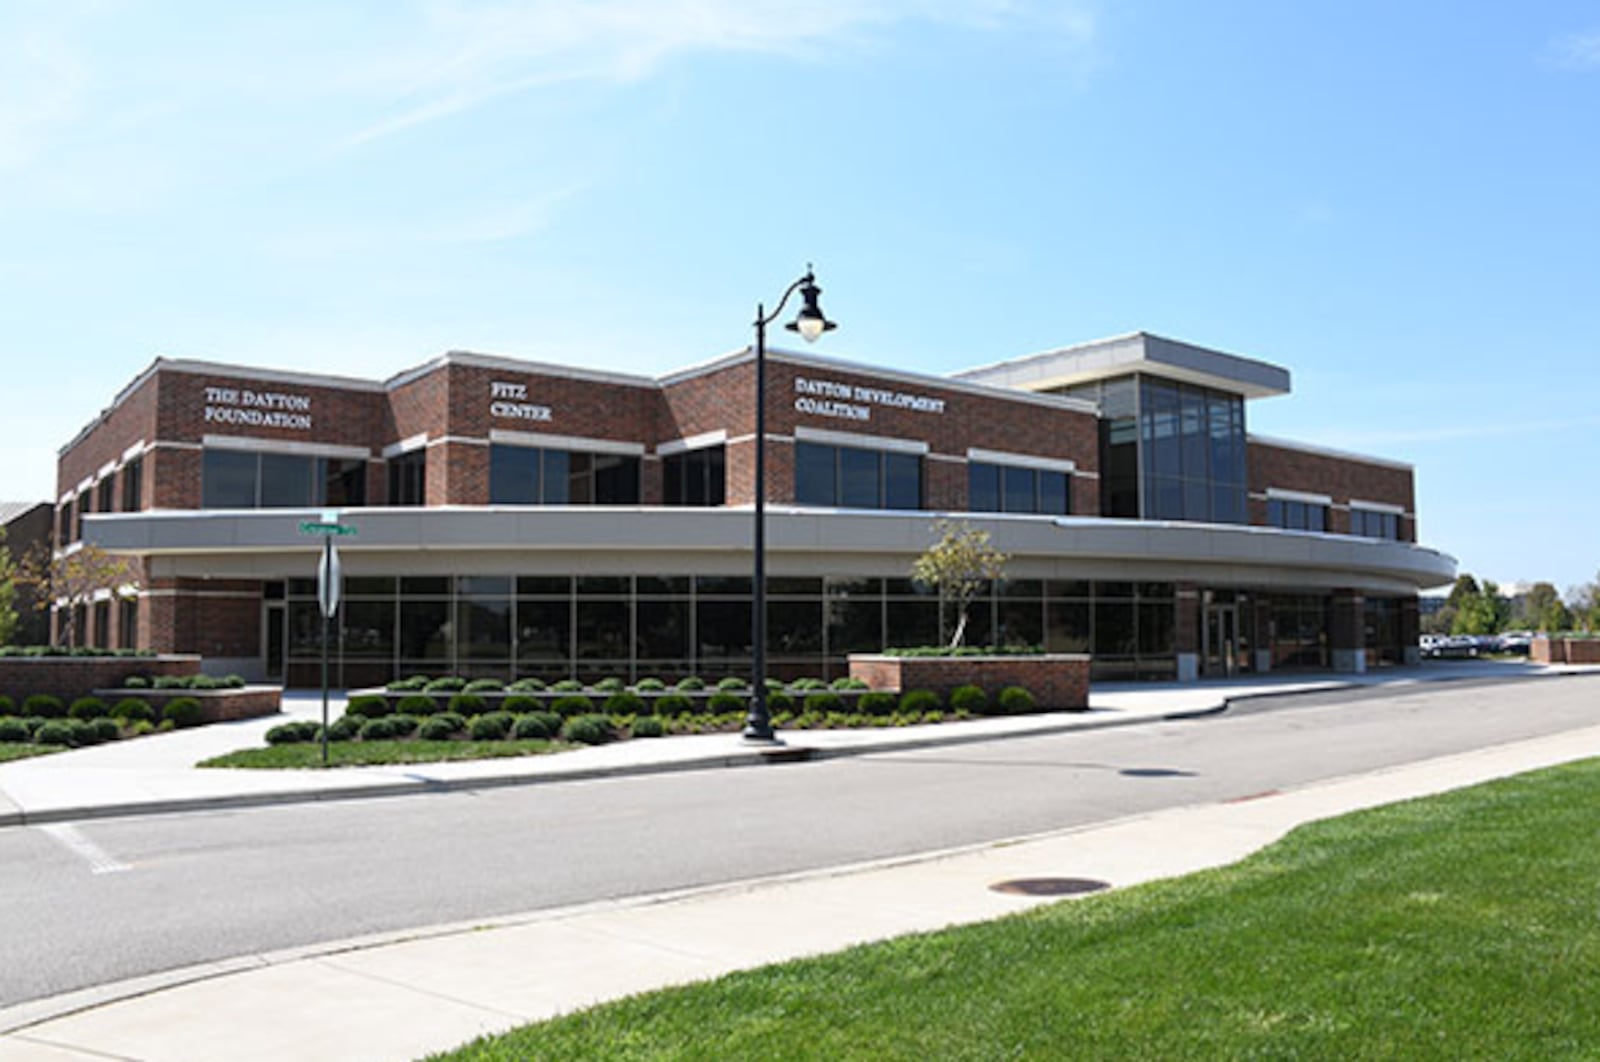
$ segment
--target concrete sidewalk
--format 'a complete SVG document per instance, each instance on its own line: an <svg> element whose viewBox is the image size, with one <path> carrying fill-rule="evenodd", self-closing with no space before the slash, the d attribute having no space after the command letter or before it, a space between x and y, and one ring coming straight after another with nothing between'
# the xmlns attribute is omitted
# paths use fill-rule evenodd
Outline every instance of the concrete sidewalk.
<svg viewBox="0 0 1600 1062"><path fill-rule="evenodd" d="M405 1060L604 1000L856 944L998 917L1048 900L994 891L996 883L1028 878L1089 878L1118 888L1233 862L1309 821L1394 801L1422 796L1592 755L1600 734L1596 727L1225 803L1180 808L1095 826L898 860L429 929L227 961L0 1010L0 1062L86 1062L91 1059L184 1060Z"/></svg>
<svg viewBox="0 0 1600 1062"><path fill-rule="evenodd" d="M852 731L784 731L784 746L775 750L747 745L735 735L718 734L631 741L548 756L401 766L282 771L197 769L194 764L209 757L264 744L265 731L289 719L320 719L320 694L302 691L286 694L283 715L223 724L0 764L0 827L155 813L408 794L565 781L617 775L761 765L779 756L791 759L863 754L1124 725L1214 713L1241 699L1361 686L1396 686L1453 679L1552 675L1586 669L1475 662L1441 662L1365 675L1265 676L1197 683L1102 684L1092 688L1089 711L986 719L917 727ZM330 718L343 713L343 698L330 701Z"/></svg>

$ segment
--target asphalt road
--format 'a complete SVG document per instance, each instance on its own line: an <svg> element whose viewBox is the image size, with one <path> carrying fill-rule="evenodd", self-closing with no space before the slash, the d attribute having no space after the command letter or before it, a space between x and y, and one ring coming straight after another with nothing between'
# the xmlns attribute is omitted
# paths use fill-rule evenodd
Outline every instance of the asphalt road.
<svg viewBox="0 0 1600 1062"><path fill-rule="evenodd" d="M685 773L406 797L0 829L0 1006L199 962L379 932L453 922L984 842L1092 823L1175 805L1222 800L1600 723L1599 677L1416 686L1405 692L1323 694L1254 701L1228 714L1187 721L770 767Z"/></svg>

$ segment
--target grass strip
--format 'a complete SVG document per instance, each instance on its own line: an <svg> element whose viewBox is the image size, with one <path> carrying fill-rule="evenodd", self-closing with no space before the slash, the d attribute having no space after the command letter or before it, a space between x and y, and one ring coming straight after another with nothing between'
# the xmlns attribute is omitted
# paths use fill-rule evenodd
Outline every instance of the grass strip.
<svg viewBox="0 0 1600 1062"><path fill-rule="evenodd" d="M529 756L561 751L572 747L569 743L546 740L444 741L406 740L331 742L328 748L330 766L369 766ZM320 743L310 742L239 750L202 761L200 767L262 769L320 768L323 762Z"/></svg>
<svg viewBox="0 0 1600 1062"><path fill-rule="evenodd" d="M0 762L13 761L62 751L61 746L42 746L28 743L0 742Z"/></svg>
<svg viewBox="0 0 1600 1062"><path fill-rule="evenodd" d="M1047 907L990 923L900 939L631 998L480 1041L438 1058L458 1062L540 1059L1219 1059L1555 1059L1600 1057L1600 884L1600 761L1588 761L1310 825L1234 866Z"/></svg>

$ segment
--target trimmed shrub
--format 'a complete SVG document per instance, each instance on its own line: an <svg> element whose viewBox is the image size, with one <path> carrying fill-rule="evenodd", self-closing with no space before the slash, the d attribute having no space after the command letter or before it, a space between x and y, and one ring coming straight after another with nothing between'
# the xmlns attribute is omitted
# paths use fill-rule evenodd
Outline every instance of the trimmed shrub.
<svg viewBox="0 0 1600 1062"><path fill-rule="evenodd" d="M499 692L505 690L505 683L500 679L485 677L469 681L464 688L464 692L474 693L493 692Z"/></svg>
<svg viewBox="0 0 1600 1062"><path fill-rule="evenodd" d="M746 711L746 698L731 692L722 691L712 694L707 704L709 714L718 715L742 712Z"/></svg>
<svg viewBox="0 0 1600 1062"><path fill-rule="evenodd" d="M592 701L589 697L579 694L572 694L565 696L558 697L551 703L551 710L564 719L571 718L593 712L594 706Z"/></svg>
<svg viewBox="0 0 1600 1062"><path fill-rule="evenodd" d="M989 701L987 695L981 687L969 684L956 687L951 693L949 699L949 706L952 710L977 715L989 714Z"/></svg>
<svg viewBox="0 0 1600 1062"><path fill-rule="evenodd" d="M827 683L820 678L812 677L803 677L789 684L789 688L795 692L804 693L827 689Z"/></svg>
<svg viewBox="0 0 1600 1062"><path fill-rule="evenodd" d="M147 689L151 687L151 682L149 678L145 676L136 674L126 677L123 682L124 688L133 689Z"/></svg>
<svg viewBox="0 0 1600 1062"><path fill-rule="evenodd" d="M232 689L241 689L247 686L247 682L243 676L236 674L229 674L222 677L222 682L223 688Z"/></svg>
<svg viewBox="0 0 1600 1062"><path fill-rule="evenodd" d="M635 693L624 691L614 693L605 700L602 706L604 712L611 715L636 715L644 713L646 709L645 701Z"/></svg>
<svg viewBox="0 0 1600 1062"><path fill-rule="evenodd" d="M356 715L368 719L374 719L390 715L393 711L386 696L380 695L362 695L350 699L345 710L346 714Z"/></svg>
<svg viewBox="0 0 1600 1062"><path fill-rule="evenodd" d="M392 740L396 735L392 719L388 717L368 718L360 725L357 735L360 740L366 741Z"/></svg>
<svg viewBox="0 0 1600 1062"><path fill-rule="evenodd" d="M387 718L393 726L395 738L410 737L418 728L420 721L417 716L406 714L396 714Z"/></svg>
<svg viewBox="0 0 1600 1062"><path fill-rule="evenodd" d="M128 723L137 722L154 722L156 718L155 709L147 702L141 698L128 697L118 701L111 708L109 713L112 718Z"/></svg>
<svg viewBox="0 0 1600 1062"><path fill-rule="evenodd" d="M1029 714L1037 710L1036 698L1026 687L1012 685L1004 688L998 693L997 704L1001 714L1012 715Z"/></svg>
<svg viewBox="0 0 1600 1062"><path fill-rule="evenodd" d="M638 692L660 692L667 688L664 681L655 677L642 677L634 684L633 689Z"/></svg>
<svg viewBox="0 0 1600 1062"><path fill-rule="evenodd" d="M395 692L421 692L425 687L430 679L425 675L414 675L387 683L386 689Z"/></svg>
<svg viewBox="0 0 1600 1062"><path fill-rule="evenodd" d="M121 736L121 727L117 721L108 717L97 717L87 721L88 725L95 735L96 741L100 743L118 740Z"/></svg>
<svg viewBox="0 0 1600 1062"><path fill-rule="evenodd" d="M599 714L584 714L567 719L562 726L561 736L567 740L586 745L599 745L611 741L614 736L612 721L608 716Z"/></svg>
<svg viewBox="0 0 1600 1062"><path fill-rule="evenodd" d="M676 683L675 688L680 691L695 691L702 690L707 686L703 679L697 676L687 676Z"/></svg>
<svg viewBox="0 0 1600 1062"><path fill-rule="evenodd" d="M105 717L107 713L107 707L101 698L90 696L85 696L74 700L68 709L68 716L73 719L82 720L89 720Z"/></svg>
<svg viewBox="0 0 1600 1062"><path fill-rule="evenodd" d="M501 705L501 709L515 715L520 715L541 710L544 703L538 698L522 695L514 695L505 698Z"/></svg>
<svg viewBox="0 0 1600 1062"><path fill-rule="evenodd" d="M368 721L362 717L345 714L329 725L327 732L328 740L334 742L354 740L358 735L362 726Z"/></svg>
<svg viewBox="0 0 1600 1062"><path fill-rule="evenodd" d="M67 721L56 719L50 719L40 726L33 736L33 741L40 745L67 747L73 743L73 733Z"/></svg>
<svg viewBox="0 0 1600 1062"><path fill-rule="evenodd" d="M13 699L9 696L4 694L0 694L0 716L9 716L14 714L15 706Z"/></svg>
<svg viewBox="0 0 1600 1062"><path fill-rule="evenodd" d="M742 678L730 675L719 680L716 685L716 689L729 692L736 691L741 691L747 689L749 684Z"/></svg>
<svg viewBox="0 0 1600 1062"><path fill-rule="evenodd" d="M33 739L39 729L48 721L46 718L38 716L27 716L22 718L23 723L28 729L30 740Z"/></svg>
<svg viewBox="0 0 1600 1062"><path fill-rule="evenodd" d="M64 705L60 698L46 694L34 694L25 698L22 705L22 712L24 716L36 716L48 719L58 719L64 716Z"/></svg>
<svg viewBox="0 0 1600 1062"><path fill-rule="evenodd" d="M503 740L509 735L515 720L509 712L496 711L480 715L472 719L468 726L468 734L474 741L490 741Z"/></svg>
<svg viewBox="0 0 1600 1062"><path fill-rule="evenodd" d="M886 717L892 715L896 709L897 699L894 694L884 691L871 691L860 695L857 701L857 710L861 713L871 717Z"/></svg>
<svg viewBox="0 0 1600 1062"><path fill-rule="evenodd" d="M836 693L830 690L811 692L805 696L803 703L805 711L825 714L841 712L845 709L843 699Z"/></svg>
<svg viewBox="0 0 1600 1062"><path fill-rule="evenodd" d="M467 683L466 679L455 676L444 676L430 681L423 687L424 692L431 693L455 693L463 691Z"/></svg>
<svg viewBox="0 0 1600 1062"><path fill-rule="evenodd" d="M423 719L418 726L416 735L420 740L437 741L450 740L461 731L461 723L458 717L446 712Z"/></svg>
<svg viewBox="0 0 1600 1062"><path fill-rule="evenodd" d="M548 740L559 730L560 719L556 716L554 728L550 724L550 716L554 713L530 712L516 716L511 729L511 737L520 740Z"/></svg>
<svg viewBox="0 0 1600 1062"><path fill-rule="evenodd" d="M459 693L450 697L448 704L449 710L469 717L480 714L486 711L487 705L485 698L477 694Z"/></svg>
<svg viewBox="0 0 1600 1062"><path fill-rule="evenodd" d="M791 712L795 709L795 698L786 692L771 692L767 697L768 713Z"/></svg>
<svg viewBox="0 0 1600 1062"><path fill-rule="evenodd" d="M943 708L943 703L937 694L931 690L919 689L906 692L901 695L899 702L899 711L904 714L909 714L920 716L929 711L936 711Z"/></svg>
<svg viewBox="0 0 1600 1062"><path fill-rule="evenodd" d="M154 677L150 687L157 690L171 690L188 688L186 676L175 676L166 675Z"/></svg>
<svg viewBox="0 0 1600 1062"><path fill-rule="evenodd" d="M433 697L424 693L414 693L401 697L396 708L399 713L418 716L430 716L438 711L438 701Z"/></svg>
<svg viewBox="0 0 1600 1062"><path fill-rule="evenodd" d="M631 728L631 733L634 738L658 738L665 735L665 723L660 717L651 715L636 718Z"/></svg>
<svg viewBox="0 0 1600 1062"><path fill-rule="evenodd" d="M193 697L178 697L167 702L162 708L161 717L164 722L170 722L175 728L186 728L197 726L204 722L204 712L200 701Z"/></svg>
<svg viewBox="0 0 1600 1062"><path fill-rule="evenodd" d="M617 693L625 689L625 683L620 677L608 676L593 684L593 688L597 691L609 694Z"/></svg>
<svg viewBox="0 0 1600 1062"><path fill-rule="evenodd" d="M694 704L691 698L677 693L670 693L655 699L654 704L654 712L660 716L672 718L684 716L693 712Z"/></svg>
<svg viewBox="0 0 1600 1062"><path fill-rule="evenodd" d="M851 676L843 676L834 680L830 685L832 689L837 691L864 690L871 688L864 680Z"/></svg>
<svg viewBox="0 0 1600 1062"><path fill-rule="evenodd" d="M552 692L563 693L582 693L586 688L583 682L569 678L552 683L549 688Z"/></svg>
<svg viewBox="0 0 1600 1062"><path fill-rule="evenodd" d="M0 743L28 743L32 736L26 724L18 717L7 715L0 718Z"/></svg>
<svg viewBox="0 0 1600 1062"><path fill-rule="evenodd" d="M527 677L512 682L506 687L508 691L518 693L529 693L542 691L546 689L545 681L535 677Z"/></svg>
<svg viewBox="0 0 1600 1062"><path fill-rule="evenodd" d="M306 743L317 739L320 726L313 720L297 720L274 726L266 732L265 739L269 745L278 745Z"/></svg>

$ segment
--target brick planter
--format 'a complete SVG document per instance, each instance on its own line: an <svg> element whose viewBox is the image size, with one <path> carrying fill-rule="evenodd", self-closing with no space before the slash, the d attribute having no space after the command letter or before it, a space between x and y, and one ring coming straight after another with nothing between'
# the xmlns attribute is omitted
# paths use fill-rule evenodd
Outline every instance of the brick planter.
<svg viewBox="0 0 1600 1062"><path fill-rule="evenodd" d="M1530 648L1530 658L1536 663L1600 664L1600 639L1588 638L1571 638L1539 636L1533 639Z"/></svg>
<svg viewBox="0 0 1600 1062"><path fill-rule="evenodd" d="M978 685L992 696L1005 686L1023 686L1033 694L1040 710L1085 710L1088 706L1090 656L1086 654L1053 654L1003 656L906 657L871 654L853 654L848 657L851 677L865 681L872 689L899 692L928 688L946 699L955 688L964 685Z"/></svg>
<svg viewBox="0 0 1600 1062"><path fill-rule="evenodd" d="M67 703L105 688L118 687L131 675L166 676L188 676L200 673L201 656L196 655L164 655L148 657L0 657L0 692L9 695L19 704L27 696L35 694L53 695Z"/></svg>
<svg viewBox="0 0 1600 1062"><path fill-rule="evenodd" d="M201 704L203 723L212 723L248 719L280 713L282 687L261 685L227 690L161 690L114 688L99 689L92 692L109 706L124 698L136 698L149 704L159 718L165 704L177 698L192 697Z"/></svg>

